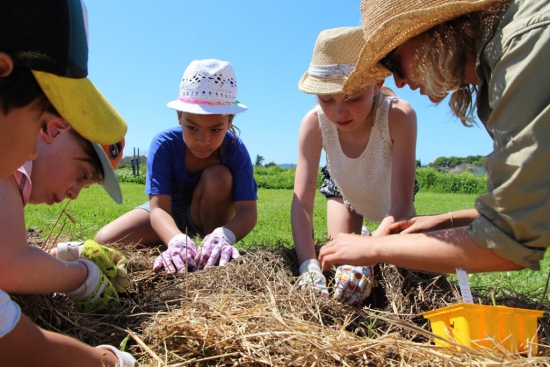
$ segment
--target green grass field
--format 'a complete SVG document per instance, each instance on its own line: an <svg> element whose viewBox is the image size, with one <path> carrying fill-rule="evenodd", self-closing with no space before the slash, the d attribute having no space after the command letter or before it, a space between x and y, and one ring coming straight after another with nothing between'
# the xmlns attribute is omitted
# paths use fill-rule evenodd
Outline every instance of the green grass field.
<svg viewBox="0 0 550 367"><path fill-rule="evenodd" d="M69 204L67 211L74 221L68 220L66 216L61 216L57 228L66 223L63 230L74 240L93 238L96 232L104 225L121 215L146 201L148 196L144 194L144 185L133 183L120 183L124 194L124 201L122 205L115 204L98 184L83 191L77 200ZM290 219L290 207L292 199L292 190L276 190L260 189L258 193L258 222L254 230L236 245L240 248L252 249L258 246L262 248L275 248L279 246L293 247ZM470 275L471 285L485 287L490 286L496 289L513 289L525 294L538 293L544 288L548 271L549 259L547 255L541 265L541 271L524 270L517 272L505 272ZM439 213L468 208L473 208L476 195L470 194L446 194L426 192L421 191L416 195L415 204L418 215ZM41 237L46 237L53 227L66 203L64 202L50 207L43 205L26 207L26 225L42 231ZM318 193L316 197L314 218L315 238L320 244L326 241L326 199ZM372 230L377 227L377 223L367 223Z"/></svg>

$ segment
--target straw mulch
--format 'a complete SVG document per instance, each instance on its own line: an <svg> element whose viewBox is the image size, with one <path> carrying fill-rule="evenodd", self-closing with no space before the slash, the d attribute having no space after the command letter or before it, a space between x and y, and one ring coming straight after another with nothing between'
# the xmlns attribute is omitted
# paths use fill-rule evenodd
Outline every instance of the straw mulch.
<svg viewBox="0 0 550 367"><path fill-rule="evenodd" d="M444 276L407 271L387 265L377 268L378 286L362 310L345 306L327 297L317 296L313 291L297 289L295 284L298 264L293 250L261 250L246 252L242 258L225 267L174 276L150 271L158 250L123 249L129 258L129 271L134 284L121 297L124 306L115 313L107 315L83 315L75 312L69 299L61 294L45 296L14 296L24 312L41 327L75 337L91 345L110 344L119 347L126 337L126 350L131 352L142 366L264 366L501 366L550 365L550 347L544 334L539 334L539 356L530 356L492 351L457 350L435 346L427 321L421 316L421 312L456 303L460 293ZM524 309L536 307L528 300L522 300Z"/></svg>

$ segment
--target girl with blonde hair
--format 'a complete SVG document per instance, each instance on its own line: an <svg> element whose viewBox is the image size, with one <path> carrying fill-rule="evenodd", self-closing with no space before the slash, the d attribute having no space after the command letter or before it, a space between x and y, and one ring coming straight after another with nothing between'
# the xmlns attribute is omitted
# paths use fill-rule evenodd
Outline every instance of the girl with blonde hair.
<svg viewBox="0 0 550 367"><path fill-rule="evenodd" d="M377 81L351 94L344 93L341 86L351 71L364 43L360 26L323 30L317 38L310 67L299 82L299 89L305 93L316 95L318 105L306 114L302 121L299 136L299 153L297 165L291 215L293 236L300 264L301 285L313 284L321 293L328 293L325 279L315 258L312 217L321 151L325 149L327 165L323 170L323 184L320 191L327 197L327 224L329 237L334 237L339 233L361 233L364 219L381 222L373 236L378 236L392 223L415 214L413 202L413 191L415 183L416 114L408 103L396 97L390 89L383 86L383 80ZM373 279L372 268L368 266L355 267L343 264L337 268L335 280L334 298L351 305L357 305L370 294Z"/></svg>

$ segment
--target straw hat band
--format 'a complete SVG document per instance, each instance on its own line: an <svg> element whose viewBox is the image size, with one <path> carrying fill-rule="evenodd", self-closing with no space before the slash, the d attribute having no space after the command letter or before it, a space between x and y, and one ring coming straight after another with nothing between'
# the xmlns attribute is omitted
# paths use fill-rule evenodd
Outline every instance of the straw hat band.
<svg viewBox="0 0 550 367"><path fill-rule="evenodd" d="M357 59L364 44L363 31L361 27L345 27L323 30L318 36L315 44L311 61L308 69L303 75L298 84L298 88L305 93L319 95L337 94L342 92L342 85L355 68Z"/></svg>
<svg viewBox="0 0 550 367"><path fill-rule="evenodd" d="M320 65L310 65L308 70L308 74L315 77L329 79L340 78L344 78L348 76L352 72L355 67L356 63L348 63L346 64Z"/></svg>

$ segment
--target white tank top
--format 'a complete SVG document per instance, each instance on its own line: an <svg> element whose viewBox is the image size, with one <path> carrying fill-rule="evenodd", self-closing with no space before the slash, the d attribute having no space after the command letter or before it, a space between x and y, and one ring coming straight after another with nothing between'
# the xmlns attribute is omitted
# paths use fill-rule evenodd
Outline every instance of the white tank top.
<svg viewBox="0 0 550 367"><path fill-rule="evenodd" d="M381 221L387 214L390 208L391 200L392 145L388 123L388 112L391 101L397 97L387 97L382 101L374 119L374 123L367 146L358 158L348 158L342 150L339 139L337 126L329 120L319 107L318 113L319 125L322 137L322 144L326 153L327 165L330 175L342 193L345 204L367 219L373 221Z"/></svg>

